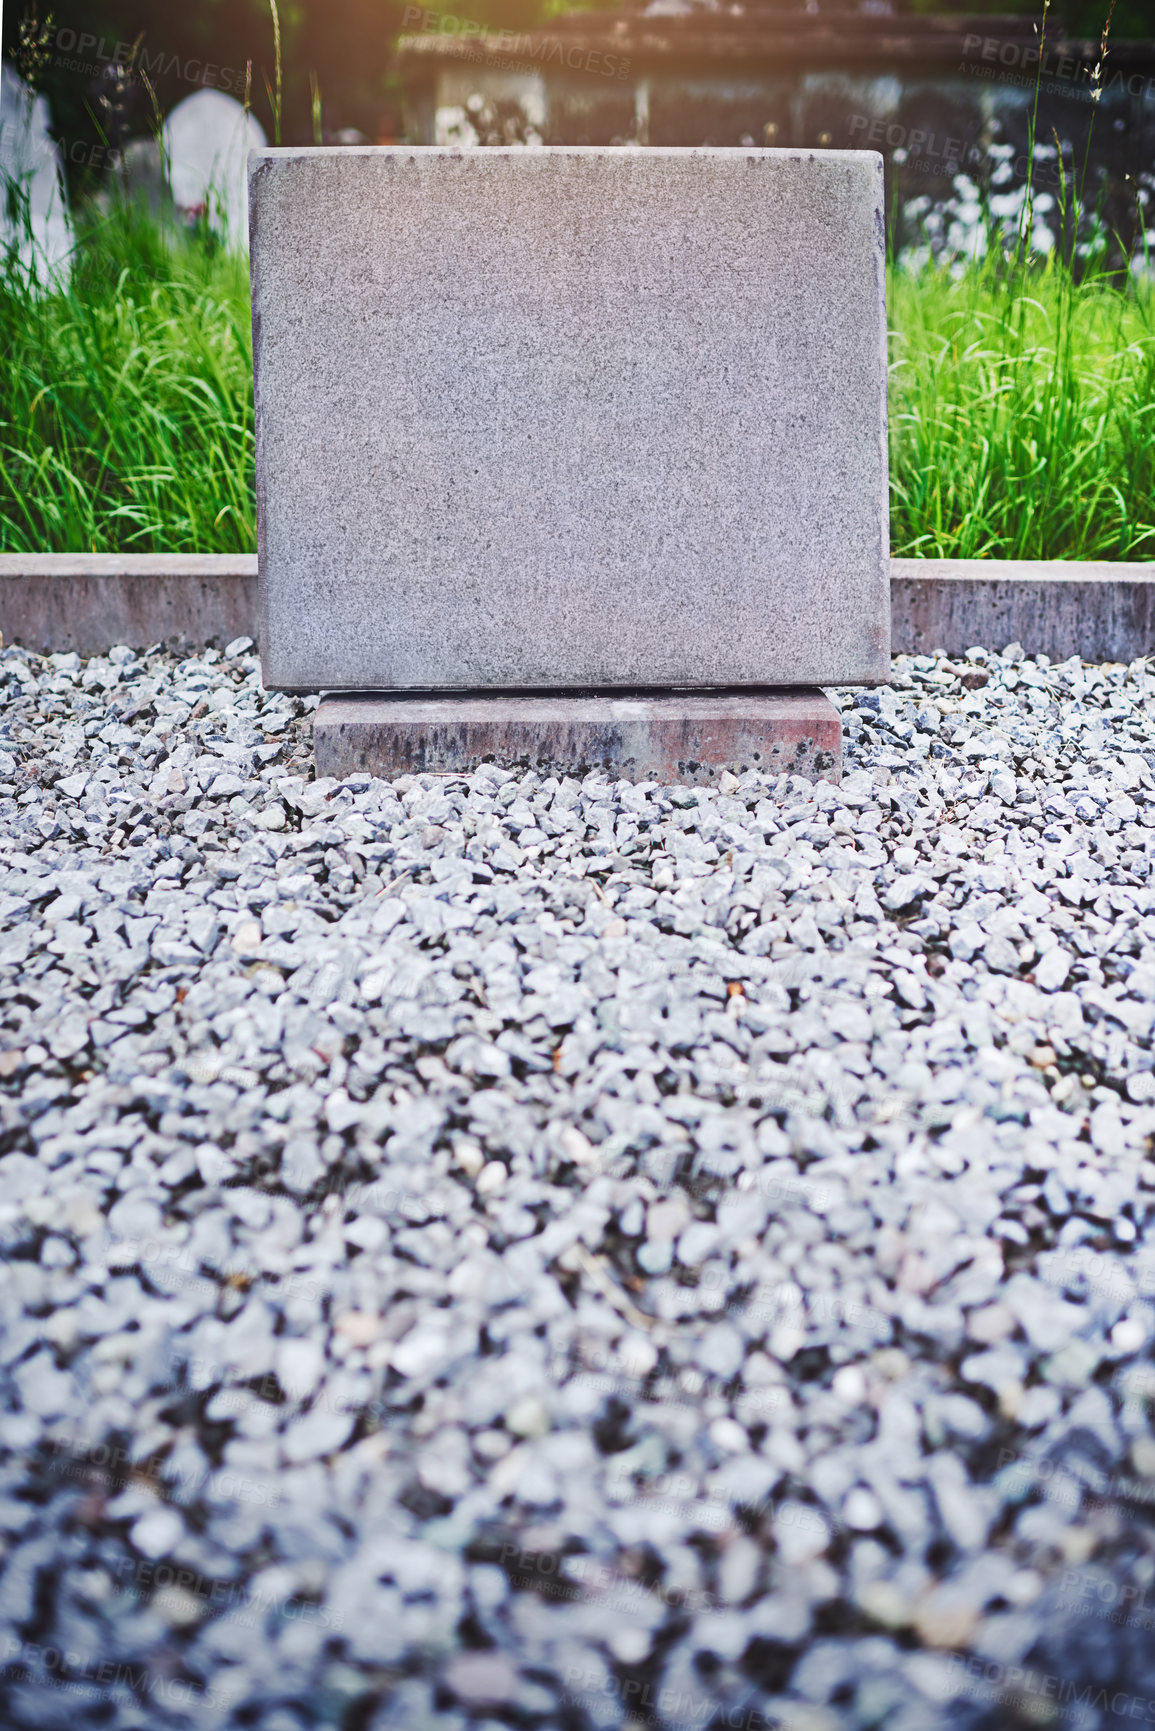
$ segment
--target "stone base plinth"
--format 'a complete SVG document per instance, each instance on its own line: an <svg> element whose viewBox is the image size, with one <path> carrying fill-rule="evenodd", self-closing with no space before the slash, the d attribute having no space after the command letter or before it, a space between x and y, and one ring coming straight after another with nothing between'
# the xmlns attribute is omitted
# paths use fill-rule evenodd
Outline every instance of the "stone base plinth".
<svg viewBox="0 0 1155 1731"><path fill-rule="evenodd" d="M509 768L531 768L543 775L576 776L600 769L613 778L667 783L713 784L726 769L737 775L750 768L772 776L787 772L812 780L839 781L842 759L840 714L819 689L785 691L703 692L632 695L343 696L324 699L315 713L314 736L317 775L341 777L360 771L389 778L412 773L468 773L487 760Z"/></svg>

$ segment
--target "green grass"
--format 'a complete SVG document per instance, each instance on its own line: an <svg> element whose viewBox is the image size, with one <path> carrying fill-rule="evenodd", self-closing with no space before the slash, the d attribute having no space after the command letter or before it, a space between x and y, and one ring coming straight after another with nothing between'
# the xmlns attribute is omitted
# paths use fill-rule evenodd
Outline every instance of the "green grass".
<svg viewBox="0 0 1155 1731"><path fill-rule="evenodd" d="M0 286L0 551L248 551L255 547L251 336L247 262L222 252L207 236L170 248L157 226L139 213L121 212L83 232L70 292L31 297L10 279Z"/></svg>
<svg viewBox="0 0 1155 1731"><path fill-rule="evenodd" d="M972 263L955 276L946 268L892 269L889 284L890 360L891 544L895 556L964 558L1139 559L1155 557L1155 293L1150 285L1089 271L1080 282L1054 256L1018 270L1002 262Z"/></svg>
<svg viewBox="0 0 1155 1731"><path fill-rule="evenodd" d="M1094 271L1078 282L1057 262L1013 269L1000 262L949 269L891 270L891 539L896 556L1144 559L1155 555L1155 291L1125 280L1122 290ZM0 550L237 551L255 547L250 334L246 265L198 236L172 249L148 219L125 212L84 229L71 290L37 299L0 284Z"/></svg>

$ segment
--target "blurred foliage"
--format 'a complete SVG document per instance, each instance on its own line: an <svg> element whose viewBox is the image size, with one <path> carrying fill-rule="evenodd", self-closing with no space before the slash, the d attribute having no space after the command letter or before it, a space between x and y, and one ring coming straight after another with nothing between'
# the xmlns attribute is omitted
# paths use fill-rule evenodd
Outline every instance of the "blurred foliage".
<svg viewBox="0 0 1155 1731"><path fill-rule="evenodd" d="M68 169L76 191L82 189L85 167L102 143L117 147L152 130L152 100L140 77L117 78L115 68L139 44L136 63L148 72L163 113L205 84L244 97L246 65L252 63L251 98L254 114L272 135L273 34L268 0L198 0L179 8L167 0L9 0L3 19L3 53L18 60L21 33L48 42L35 78L50 100L57 134L72 148ZM304 144L314 142L312 79L319 91L325 139L353 127L372 143L400 136L400 91L392 53L401 30L421 28L414 6L403 0L280 0L284 58L283 143ZM613 10L617 0L433 0L434 9L443 15L522 30L569 10ZM1048 35L1098 39L1110 0L1056 0L1048 22ZM912 11L1042 14L1041 0L904 0ZM1116 0L1111 36L1155 38L1155 0Z"/></svg>
<svg viewBox="0 0 1155 1731"><path fill-rule="evenodd" d="M1052 40L1062 36L1073 39L1098 41L1106 22L1111 0L1056 0L1049 10L1047 33ZM908 9L917 13L962 13L970 15L1011 14L1042 18L1042 0L907 0ZM1155 0L1116 0L1109 33L1116 39L1155 39Z"/></svg>
<svg viewBox="0 0 1155 1731"><path fill-rule="evenodd" d="M181 8L159 0L37 0L41 31L50 16L49 53L38 83L50 100L57 133L67 141L119 144L152 131L152 104L142 80L132 77L118 96L112 66L126 59L139 38L137 65L146 69L164 113L199 87L219 88L243 100L247 62L252 64L251 109L271 136L272 114L268 91L274 80L273 30L268 0L200 0ZM284 56L284 143L313 142L311 73L320 90L326 134L353 126L374 142L397 109L391 72L393 46L401 28L404 0L279 0ZM20 27L32 14L31 0L15 0L4 9L3 52L16 60Z"/></svg>

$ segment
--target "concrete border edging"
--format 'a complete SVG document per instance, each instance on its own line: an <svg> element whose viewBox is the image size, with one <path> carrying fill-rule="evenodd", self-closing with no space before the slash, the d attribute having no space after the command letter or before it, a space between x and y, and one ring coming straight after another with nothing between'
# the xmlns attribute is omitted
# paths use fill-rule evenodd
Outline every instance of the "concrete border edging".
<svg viewBox="0 0 1155 1731"><path fill-rule="evenodd" d="M1060 561L970 561L894 559L891 563L892 647L895 652L960 654L975 644L998 650L1017 640L1028 654L1046 654L1055 662L1076 654L1086 661L1128 661L1155 653L1155 564ZM191 648L224 645L240 636L258 638L257 559L255 555L0 554L0 628L4 641L44 652L103 653L121 642L137 650L158 642Z"/></svg>
<svg viewBox="0 0 1155 1731"><path fill-rule="evenodd" d="M1052 561L972 561L895 559L891 563L892 646L893 652L961 654L976 644L998 651L1017 641L1029 655L1047 654L1054 663L1076 655L1088 662L1126 662L1155 653L1155 563Z"/></svg>
<svg viewBox="0 0 1155 1731"><path fill-rule="evenodd" d="M83 656L102 654L120 643L139 650L160 642L191 650L212 645L220 648L239 637L257 638L257 555L133 554L83 554L0 554L0 629L5 644L17 644L43 653L75 651Z"/></svg>

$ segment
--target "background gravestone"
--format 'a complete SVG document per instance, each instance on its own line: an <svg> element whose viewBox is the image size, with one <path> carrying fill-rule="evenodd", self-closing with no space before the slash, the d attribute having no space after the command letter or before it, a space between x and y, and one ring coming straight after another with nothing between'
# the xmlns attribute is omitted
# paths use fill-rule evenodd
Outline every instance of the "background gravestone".
<svg viewBox="0 0 1155 1731"><path fill-rule="evenodd" d="M264 148L267 138L259 122L234 99L219 90L203 89L187 97L171 111L163 128L165 160L175 210L188 222L205 215L211 227L235 248L245 248L248 236L246 181L246 157L250 151ZM147 164L142 160L142 173L147 176Z"/></svg>
<svg viewBox="0 0 1155 1731"><path fill-rule="evenodd" d="M63 182L60 150L50 132L50 115L47 100L31 91L9 63L0 63L0 252L16 260L29 281L40 286L66 287L70 278L73 235Z"/></svg>
<svg viewBox="0 0 1155 1731"><path fill-rule="evenodd" d="M544 689L827 684L881 679L889 674L882 161L875 153L562 148L460 152L430 148L264 151L250 157L262 651L267 684L299 689Z"/></svg>

